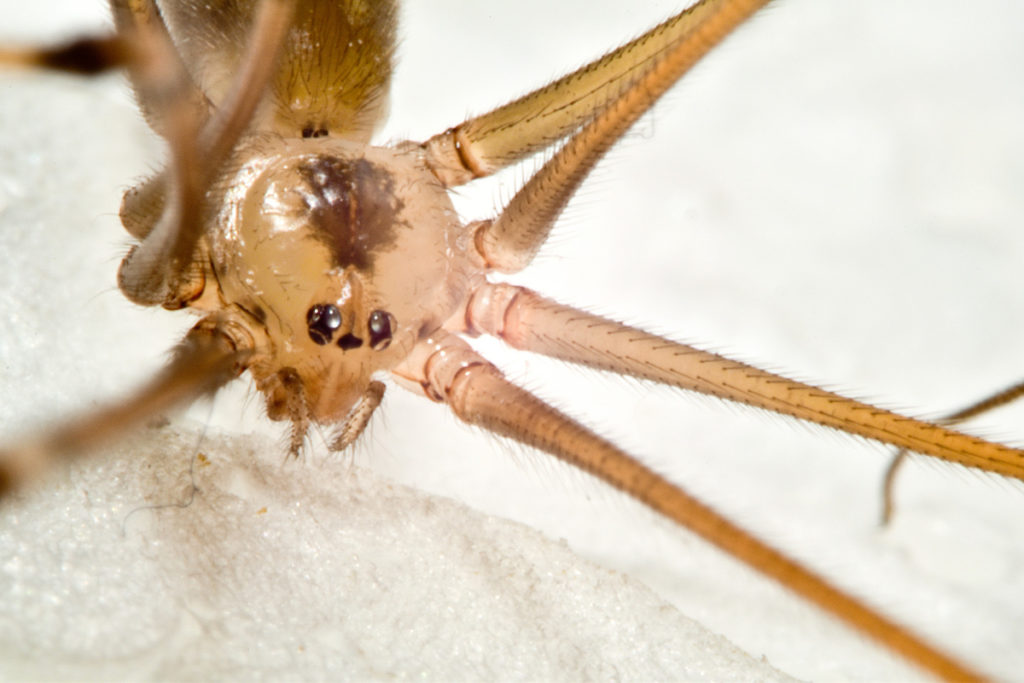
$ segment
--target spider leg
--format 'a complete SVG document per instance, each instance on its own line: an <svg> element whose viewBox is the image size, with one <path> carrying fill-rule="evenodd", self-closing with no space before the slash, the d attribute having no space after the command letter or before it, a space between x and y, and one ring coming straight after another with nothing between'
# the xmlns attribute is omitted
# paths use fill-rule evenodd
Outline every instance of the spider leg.
<svg viewBox="0 0 1024 683"><path fill-rule="evenodd" d="M953 660L789 558L742 529L622 450L506 379L497 368L476 353L464 340L443 330L416 345L408 360L394 372L406 386L417 386L430 398L447 403L455 414L464 421L540 449L600 479L688 529L750 567L770 577L854 627L938 675L951 680L980 680L981 676Z"/></svg>
<svg viewBox="0 0 1024 683"><path fill-rule="evenodd" d="M1014 401L1024 395L1024 381L1021 381L942 418L936 423L945 426L955 426L986 412L1003 406ZM890 522L894 513L894 488L897 474L910 453L910 449L902 447L897 450L884 475L882 496L883 506L880 523L884 526Z"/></svg>
<svg viewBox="0 0 1024 683"><path fill-rule="evenodd" d="M1024 480L1024 452L881 409L714 354L672 341L617 322L553 302L527 289L505 284L484 284L472 295L465 316L467 332L496 335L513 347L604 370L666 384L773 411L967 466Z"/></svg>
<svg viewBox="0 0 1024 683"><path fill-rule="evenodd" d="M162 172L139 185L128 190L123 197L120 215L123 226L134 237L141 240L148 236L164 211L166 200L166 174ZM111 11L118 36L153 35L164 45L170 45L172 40L160 11L153 0L110 0ZM175 60L174 72L179 80L177 87L188 91L181 96L189 102L193 109L192 116L199 121L206 121L213 110L213 106L202 91L196 86L176 50L166 50L166 58ZM129 69L128 74L140 109L149 126L156 132L166 138L170 135L165 117L167 113L154 105L149 96L146 80L140 77L138 71Z"/></svg>
<svg viewBox="0 0 1024 683"><path fill-rule="evenodd" d="M117 28L125 35L150 30L169 43L173 29L188 38L177 41L181 51L171 53L198 120L206 121L214 110L237 112L239 121L222 126L228 130L245 128L242 113L255 116L251 126L261 129L272 128L287 136L319 137L330 133L342 137L367 141L386 109L395 26L393 3L375 2L366 14L354 13L341 4L315 7L308 3L297 9L292 25L294 38L282 38L281 54L271 74L240 87L238 78L233 89L223 82L223 64L254 65L254 56L270 59L276 41L257 28L250 37L247 15L235 16L242 6L230 9L220 5L171 4L162 13L151 0L111 0ZM143 240L159 221L166 204L166 174L162 173L125 193L121 211L122 222L131 235ZM133 83L148 123L160 134L170 138L165 114L152 105L137 77ZM270 122L237 99L241 93L257 97L267 85L274 119ZM213 173L215 166L208 147L215 136L211 133L202 145L204 160ZM216 44L218 60L191 52L197 45L207 49ZM219 159L228 145L218 143L212 156ZM234 52L254 43L259 46L242 55Z"/></svg>
<svg viewBox="0 0 1024 683"><path fill-rule="evenodd" d="M693 51L690 62L679 70L676 79L722 37L767 1L739 2L705 0L694 5L619 48L559 79L490 112L470 119L423 142L431 168L446 186L454 186L489 175L557 142L593 119L611 100L625 91L634 89L641 76L681 47ZM709 40L709 27L724 20L720 35ZM641 90L648 99L645 110L659 95Z"/></svg>
<svg viewBox="0 0 1024 683"><path fill-rule="evenodd" d="M142 98L159 103L172 152L172 161L165 185L170 193L164 199L159 219L140 245L131 251L122 263L119 273L119 287L128 298L140 304L178 307L194 297L202 287L194 278L195 253L204 225L204 199L207 188L228 158L235 144L249 124L273 73L274 65L289 26L294 0L265 0L259 8L252 35L252 42L243 66L221 108L205 121L189 100L190 89L180 85L188 82L174 48L164 33L154 29L148 36L162 55L151 61L152 73L138 79L137 88L148 95Z"/></svg>
<svg viewBox="0 0 1024 683"><path fill-rule="evenodd" d="M476 226L476 246L489 266L502 272L517 272L529 263L546 239L557 218L595 164L610 148L683 74L739 24L764 4L765 0L747 0L743 2L720 3L708 2L693 6L697 16L692 30L676 41L653 61L649 68L603 108L552 157L516 194L496 219Z"/></svg>
<svg viewBox="0 0 1024 683"><path fill-rule="evenodd" d="M157 59L174 61L173 74L176 80L174 90L188 90L186 98L195 109L201 121L213 110L211 104L190 78L176 51L163 48L172 42L159 10L153 0L109 0L116 30L114 34L81 37L55 46L14 48L0 46L0 65L40 68L87 76L96 75L113 69L126 68L139 106L150 127L160 134L166 136L165 112L155 105L154 86L163 87L146 63Z"/></svg>
<svg viewBox="0 0 1024 683"><path fill-rule="evenodd" d="M243 371L251 348L245 335L233 334L231 325L222 325L215 319L208 317L193 327L176 349L170 362L163 371L129 398L60 426L33 441L0 453L0 498L36 479L58 460L79 456L168 410L214 392Z"/></svg>
<svg viewBox="0 0 1024 683"><path fill-rule="evenodd" d="M164 45L170 45L172 40L160 11L154 0L110 0L110 6L118 36L141 37L151 42L158 41ZM128 69L128 75L141 111L149 126L159 134L166 137L169 133L164 116L168 113L157 107L149 96L149 84L144 76L136 70ZM188 92L181 96L194 108L198 120L205 120L213 109L210 102L192 80L176 50L169 50L164 57L175 61L174 72L179 81L175 87Z"/></svg>
<svg viewBox="0 0 1024 683"><path fill-rule="evenodd" d="M48 47L0 47L0 65L33 68L43 68L80 75L95 75L108 70L128 66L132 60L132 46L121 35L105 35L79 38L59 45Z"/></svg>
<svg viewBox="0 0 1024 683"><path fill-rule="evenodd" d="M116 28L116 34L81 38L56 46L18 49L0 48L0 64L50 69L81 75L95 75L111 69L125 67L140 109L150 127L163 137L173 137L166 120L167 108L156 105L167 96L164 91L173 91L193 109L190 116L201 123L209 117L213 107L200 89L195 86L175 50L169 48L172 41L159 10L152 0L111 0L110 5ZM161 173L125 193L121 211L122 224L133 237L143 239L151 232L164 210L166 194L165 174ZM153 69L153 61L165 63L157 69Z"/></svg>

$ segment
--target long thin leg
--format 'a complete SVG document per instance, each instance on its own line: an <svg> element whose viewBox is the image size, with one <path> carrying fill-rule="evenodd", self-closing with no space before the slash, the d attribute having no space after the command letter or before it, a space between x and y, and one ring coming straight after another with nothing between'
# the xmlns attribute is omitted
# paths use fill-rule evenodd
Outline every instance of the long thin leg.
<svg viewBox="0 0 1024 683"><path fill-rule="evenodd" d="M194 327L177 348L171 361L161 373L130 398L49 431L37 440L0 453L0 498L38 478L57 460L76 457L144 423L147 419L215 391L242 372L249 350L239 347L239 342L217 327L213 321L203 321Z"/></svg>
<svg viewBox="0 0 1024 683"><path fill-rule="evenodd" d="M682 42L690 42L692 36L701 31L705 21L722 10L732 0L705 0L672 17L634 40L569 74L516 100L485 114L470 119L433 137L424 144L430 164L440 179L448 186L455 186L496 172L558 141L587 122L610 101L666 55L670 48Z"/></svg>
<svg viewBox="0 0 1024 683"><path fill-rule="evenodd" d="M144 38L150 42L156 41L169 46L172 42L166 25L154 0L110 0L111 11L118 36L136 36ZM212 109L210 102L191 79L177 52L172 50L165 57L175 61L174 70L179 80L176 86L184 99L194 111L194 115L201 121L206 119ZM128 75L136 95L136 99L147 122L154 131L166 138L169 134L164 118L168 112L153 106L154 102L147 96L148 83L136 70L128 69Z"/></svg>
<svg viewBox="0 0 1024 683"><path fill-rule="evenodd" d="M84 37L53 47L10 48L0 47L0 65L42 68L82 75L92 75L124 67L136 96L136 100L147 122L154 131L173 142L179 140L191 130L198 130L213 110L208 100L192 81L172 45L172 41L158 9L152 0L110 0L116 34ZM127 191L121 209L122 224L131 235L141 240L148 236L160 219L166 203L166 174L161 172L138 187ZM187 127L182 126L182 120L192 123ZM172 121L169 128L168 115Z"/></svg>
<svg viewBox="0 0 1024 683"><path fill-rule="evenodd" d="M145 101L160 123L161 131L170 146L171 158L169 168L142 186L141 193L128 193L121 212L131 218L127 223L130 234L144 235L143 242L132 249L122 262L118 276L120 290L131 300L142 305L166 304L175 299L187 301L192 295L184 290L201 289L201 284L185 283L185 274L192 264L195 248L201 233L201 209L205 190L201 158L197 141L206 117L192 106L188 78L164 27L144 22L135 27L135 34L148 48L133 67L133 84L140 100ZM139 200L150 195L153 199Z"/></svg>
<svg viewBox="0 0 1024 683"><path fill-rule="evenodd" d="M1024 452L893 413L714 354L653 335L631 327L554 302L529 290L511 285L485 283L472 296L466 314L467 332L485 333L500 337L511 346L600 369L651 380L788 415L956 463L1024 480Z"/></svg>
<svg viewBox="0 0 1024 683"><path fill-rule="evenodd" d="M183 282L192 267L196 246L203 229L203 198L210 181L221 167L251 119L270 79L294 10L294 0L265 0L261 3L254 25L252 40L241 72L236 78L222 108L206 121L201 121L189 102L187 89L170 98L165 118L168 128L168 140L172 149L172 179L169 197L160 220L142 244L126 257L119 272L119 285L127 297L138 303L150 305L167 304L190 297L191 283ZM177 83L182 83L179 60L168 56L165 68L173 72ZM158 31L150 36L169 50L174 51Z"/></svg>
<svg viewBox="0 0 1024 683"><path fill-rule="evenodd" d="M476 245L489 266L503 272L516 272L528 264L544 242L559 215L594 165L623 134L692 66L736 27L763 5L768 0L743 0L734 2L706 2L692 8L697 17L691 31L671 45L646 71L578 133L526 183L494 221L477 226Z"/></svg>
<svg viewBox="0 0 1024 683"><path fill-rule="evenodd" d="M406 381L419 384L427 396L447 403L460 419L545 451L601 479L690 530L742 562L777 581L863 633L869 635L924 668L947 680L981 680L981 676L935 649L750 534L612 444L505 379L498 370L456 336L442 332L419 344L397 373Z"/></svg>
<svg viewBox="0 0 1024 683"><path fill-rule="evenodd" d="M133 46L122 36L103 35L76 39L63 44L50 47L0 47L0 65L16 67L42 68L82 75L95 75L111 69L120 68L128 65L132 62Z"/></svg>
<svg viewBox="0 0 1024 683"><path fill-rule="evenodd" d="M1024 380L972 404L941 419L936 423L946 426L955 426L986 412L993 410L1014 401L1024 395ZM894 488L897 475L910 452L907 448L899 448L895 454L886 471L883 481L883 507L881 515L881 522L883 526L888 524L891 520L894 512Z"/></svg>
<svg viewBox="0 0 1024 683"><path fill-rule="evenodd" d="M171 39L158 9L152 0L111 0L110 5L117 33L82 37L58 45L46 47L0 47L0 65L47 69L80 75L95 75L109 70L127 67L127 72L137 97L138 104L150 126L161 135L167 135L163 118L165 112L153 107L153 101L149 96L153 87L152 76L141 63L153 57L152 48L171 44ZM202 120L211 110L210 103L189 77L175 51L161 52L160 58L176 62L173 71L176 79L175 90L188 90L186 97Z"/></svg>

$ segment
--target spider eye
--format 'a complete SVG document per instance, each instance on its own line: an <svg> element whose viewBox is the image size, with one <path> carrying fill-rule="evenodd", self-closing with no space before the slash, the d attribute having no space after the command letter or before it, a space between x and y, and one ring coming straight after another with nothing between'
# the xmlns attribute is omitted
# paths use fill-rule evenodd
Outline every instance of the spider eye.
<svg viewBox="0 0 1024 683"><path fill-rule="evenodd" d="M392 340L394 330L398 325L393 315L385 311L379 310L375 310L370 314L368 324L371 348L378 351L386 349Z"/></svg>
<svg viewBox="0 0 1024 683"><path fill-rule="evenodd" d="M316 343L320 345L327 345L332 339L334 334L342 324L342 316L337 307L332 304L316 304L309 309L306 317L309 336Z"/></svg>

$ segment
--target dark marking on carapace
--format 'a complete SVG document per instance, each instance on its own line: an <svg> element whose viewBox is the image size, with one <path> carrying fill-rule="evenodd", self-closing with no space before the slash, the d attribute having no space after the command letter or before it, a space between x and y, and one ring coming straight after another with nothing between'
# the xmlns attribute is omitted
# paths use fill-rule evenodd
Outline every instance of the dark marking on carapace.
<svg viewBox="0 0 1024 683"><path fill-rule="evenodd" d="M372 273L374 254L395 242L399 216L404 205L394 194L394 178L390 172L364 159L345 159L322 156L306 162L297 169L307 184L305 199L314 235L330 249L336 267L343 268L351 265L364 272Z"/></svg>

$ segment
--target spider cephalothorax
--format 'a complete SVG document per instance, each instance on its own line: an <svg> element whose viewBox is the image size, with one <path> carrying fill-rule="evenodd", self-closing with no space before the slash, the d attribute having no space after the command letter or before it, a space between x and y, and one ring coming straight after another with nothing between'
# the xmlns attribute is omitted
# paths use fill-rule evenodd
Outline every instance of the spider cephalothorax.
<svg viewBox="0 0 1024 683"><path fill-rule="evenodd" d="M303 430L307 419L327 425L342 422L368 390L374 373L393 369L422 337L439 328L455 311L470 280L469 242L445 191L415 150L375 148L328 137L304 141L265 135L244 145L246 160L219 185L226 188L209 231L211 271L205 281L217 284L217 315L230 311L251 331L255 339L250 369L261 388L271 391L271 417L293 420Z"/></svg>

